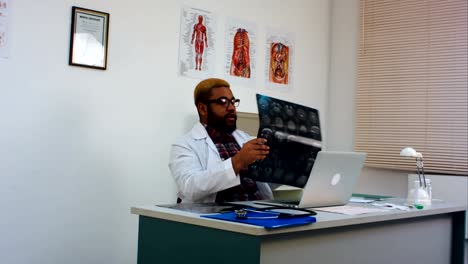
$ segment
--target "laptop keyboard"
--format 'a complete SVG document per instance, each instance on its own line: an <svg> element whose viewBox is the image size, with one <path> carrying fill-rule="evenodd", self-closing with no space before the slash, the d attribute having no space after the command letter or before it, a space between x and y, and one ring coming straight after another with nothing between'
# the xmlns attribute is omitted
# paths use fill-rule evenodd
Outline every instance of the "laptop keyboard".
<svg viewBox="0 0 468 264"><path fill-rule="evenodd" d="M300 201L298 200L267 200L267 202L277 203L282 204L299 205Z"/></svg>

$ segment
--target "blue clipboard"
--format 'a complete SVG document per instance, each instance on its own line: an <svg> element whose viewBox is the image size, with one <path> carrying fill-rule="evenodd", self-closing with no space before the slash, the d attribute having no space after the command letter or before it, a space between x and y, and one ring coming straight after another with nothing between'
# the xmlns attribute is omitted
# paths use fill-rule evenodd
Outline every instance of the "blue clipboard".
<svg viewBox="0 0 468 264"><path fill-rule="evenodd" d="M300 216L289 218L279 218L257 219L245 219L237 218L235 212L226 212L228 213L206 214L200 217L222 220L235 222L254 225L263 227L267 229L274 229L279 228L296 226L310 224L316 222L316 218L312 216ZM249 212L247 217L265 217L265 214L261 213Z"/></svg>

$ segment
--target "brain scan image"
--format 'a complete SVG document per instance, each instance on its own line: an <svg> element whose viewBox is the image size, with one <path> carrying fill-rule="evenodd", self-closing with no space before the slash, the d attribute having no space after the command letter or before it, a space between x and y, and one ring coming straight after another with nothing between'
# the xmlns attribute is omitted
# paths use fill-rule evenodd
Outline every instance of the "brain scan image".
<svg viewBox="0 0 468 264"><path fill-rule="evenodd" d="M299 187L304 187L311 171L317 154L321 149L321 134L318 110L297 104L262 95L257 94L257 102L260 120L259 130L257 137L267 138L267 143L270 147L270 153L264 160L256 162L249 166L253 180L282 184Z"/></svg>

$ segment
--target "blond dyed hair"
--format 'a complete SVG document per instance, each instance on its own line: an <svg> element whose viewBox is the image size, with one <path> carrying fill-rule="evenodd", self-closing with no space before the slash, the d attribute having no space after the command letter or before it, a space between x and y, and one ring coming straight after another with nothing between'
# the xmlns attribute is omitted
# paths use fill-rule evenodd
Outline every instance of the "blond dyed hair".
<svg viewBox="0 0 468 264"><path fill-rule="evenodd" d="M222 87L226 87L230 88L230 84L226 81L222 79L214 78L208 78L210 79L201 80L203 81L199 82L195 88L194 93L194 102L197 107L198 103L202 103L207 101L211 93L211 89Z"/></svg>

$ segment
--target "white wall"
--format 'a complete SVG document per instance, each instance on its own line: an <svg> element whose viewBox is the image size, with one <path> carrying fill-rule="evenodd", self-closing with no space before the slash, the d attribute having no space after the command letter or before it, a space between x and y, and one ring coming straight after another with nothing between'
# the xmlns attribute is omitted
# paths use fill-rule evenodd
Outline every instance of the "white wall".
<svg viewBox="0 0 468 264"><path fill-rule="evenodd" d="M175 187L167 167L169 144L188 128L187 120L193 120L196 111L191 100L193 89L198 80L177 76L177 64L180 8L182 3L211 11L219 15L219 29L223 29L223 19L230 16L256 22L259 28L259 43L264 43L265 27L270 26L296 33L295 88L289 93L264 90L263 78L259 78L255 87L232 87L236 96L242 99L241 111L255 111L254 93L258 92L309 105L321 110L322 125L326 131L329 13L329 2L325 0L299 0L286 2L277 0L250 1L246 0L232 1L198 0L188 1L88 1L56 0L28 1L12 0L11 25L11 58L0 60L0 263L136 263L137 216L130 214L130 206L175 202ZM109 50L108 69L104 71L68 66L68 58L71 5L110 12ZM258 47L258 72L264 72L265 47ZM222 76L222 56L218 56L218 76ZM223 37L219 34L217 48L223 52Z"/></svg>

